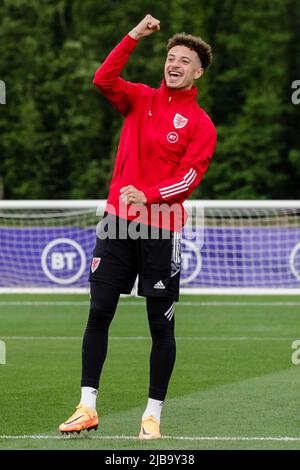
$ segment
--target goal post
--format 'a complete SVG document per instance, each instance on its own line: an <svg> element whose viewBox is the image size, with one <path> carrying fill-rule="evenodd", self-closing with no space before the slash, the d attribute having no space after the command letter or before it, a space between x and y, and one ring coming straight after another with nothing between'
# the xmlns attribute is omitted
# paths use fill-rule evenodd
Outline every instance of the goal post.
<svg viewBox="0 0 300 470"><path fill-rule="evenodd" d="M300 295L300 201L225 201L191 200L183 204L189 216L188 222L183 231L181 259L181 294L245 294ZM86 293L88 289L88 275L96 234L96 227L103 214L106 200L41 200L39 201L0 201L0 293Z"/></svg>

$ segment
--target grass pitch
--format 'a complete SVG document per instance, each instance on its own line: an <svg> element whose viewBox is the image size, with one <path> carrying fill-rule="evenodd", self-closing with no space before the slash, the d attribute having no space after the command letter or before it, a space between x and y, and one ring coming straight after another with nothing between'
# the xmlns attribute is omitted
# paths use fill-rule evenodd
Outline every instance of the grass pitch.
<svg viewBox="0 0 300 470"><path fill-rule="evenodd" d="M100 416L100 424L97 432L83 433L78 437L61 437L57 431L57 426L72 413L80 398L81 340L88 313L88 296L1 295L0 300L0 338L6 345L6 365L0 365L0 449L148 449L153 450L194 449L300 449L300 415L299 411L300 367L291 362L293 340L300 339L300 299L295 297L192 297L182 296L176 308L177 359L161 421L162 440L142 443L137 440L141 416L147 400L150 342L144 299L125 298L121 300L110 331L109 351L103 371L97 409Z"/></svg>

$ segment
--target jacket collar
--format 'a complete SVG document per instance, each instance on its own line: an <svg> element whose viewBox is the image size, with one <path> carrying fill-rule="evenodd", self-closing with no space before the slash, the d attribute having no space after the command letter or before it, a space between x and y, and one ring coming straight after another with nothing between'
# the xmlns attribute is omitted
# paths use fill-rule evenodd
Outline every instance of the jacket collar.
<svg viewBox="0 0 300 470"><path fill-rule="evenodd" d="M198 91L195 85L191 89L187 90L175 89L168 88L166 84L165 80L164 78L159 89L159 94L167 101L177 101L175 102L183 101L187 102L194 101L196 98Z"/></svg>

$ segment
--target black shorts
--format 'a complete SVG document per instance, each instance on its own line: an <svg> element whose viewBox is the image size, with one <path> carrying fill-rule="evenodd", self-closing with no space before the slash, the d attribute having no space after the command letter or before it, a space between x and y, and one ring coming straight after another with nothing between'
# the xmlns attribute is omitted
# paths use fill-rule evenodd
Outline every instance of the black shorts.
<svg viewBox="0 0 300 470"><path fill-rule="evenodd" d="M97 236L90 270L89 281L99 281L119 287L122 294L130 294L134 285L137 275L139 276L138 287L138 296L154 296L169 297L177 301L179 297L180 267L181 232L173 232L143 225L135 222L131 222L106 213L97 227Z"/></svg>

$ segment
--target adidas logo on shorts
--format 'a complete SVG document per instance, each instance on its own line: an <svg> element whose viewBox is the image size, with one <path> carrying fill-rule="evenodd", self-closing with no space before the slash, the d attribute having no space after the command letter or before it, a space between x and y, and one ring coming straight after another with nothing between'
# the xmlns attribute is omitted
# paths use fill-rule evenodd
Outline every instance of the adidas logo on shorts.
<svg viewBox="0 0 300 470"><path fill-rule="evenodd" d="M159 281L154 285L154 289L164 289L166 288L162 281L161 280Z"/></svg>

